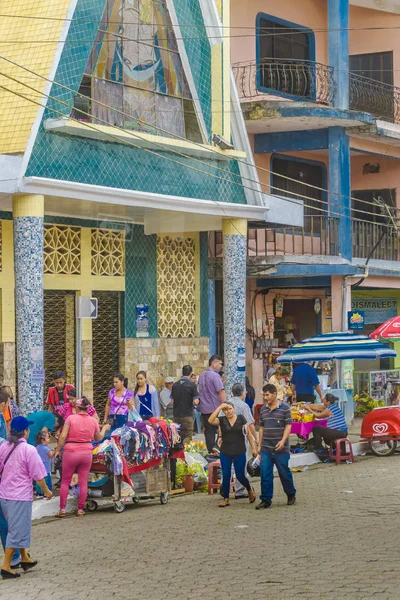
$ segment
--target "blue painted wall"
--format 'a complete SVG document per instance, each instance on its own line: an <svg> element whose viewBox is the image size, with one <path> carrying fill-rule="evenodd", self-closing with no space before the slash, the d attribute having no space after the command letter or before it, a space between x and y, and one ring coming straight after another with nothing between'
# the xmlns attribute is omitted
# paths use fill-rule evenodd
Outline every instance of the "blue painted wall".
<svg viewBox="0 0 400 600"><path fill-rule="evenodd" d="M351 261L352 257L352 226L350 217L351 215L351 184L350 149L349 138L346 134L344 128L338 127L331 127L328 134L329 142L329 178L330 206L333 213L340 214L339 223L339 252L344 259Z"/></svg>
<svg viewBox="0 0 400 600"><path fill-rule="evenodd" d="M328 55L329 65L334 68L334 77L336 85L336 93L334 96L334 106L338 108L345 109L349 109L349 0L328 0Z"/></svg>

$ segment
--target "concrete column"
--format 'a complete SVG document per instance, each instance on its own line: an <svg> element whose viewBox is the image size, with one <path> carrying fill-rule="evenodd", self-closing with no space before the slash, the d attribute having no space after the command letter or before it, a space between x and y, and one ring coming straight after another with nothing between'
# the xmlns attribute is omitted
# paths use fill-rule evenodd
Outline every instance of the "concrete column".
<svg viewBox="0 0 400 600"><path fill-rule="evenodd" d="M238 350L246 348L246 270L247 248L247 221L242 219L224 219L222 228L223 236L223 293L224 327L225 364L226 389L229 397L231 386L236 382L245 382L245 370L238 371Z"/></svg>
<svg viewBox="0 0 400 600"><path fill-rule="evenodd" d="M329 173L329 190L330 208L333 218L339 219L338 224L338 234L339 254L344 258L351 262L352 256L352 229L350 215L351 217L351 180L350 151L349 138L342 127L330 127L328 131Z"/></svg>
<svg viewBox="0 0 400 600"><path fill-rule="evenodd" d="M328 0L328 55L329 65L334 68L335 93L333 103L336 108L345 109L349 109L349 0Z"/></svg>
<svg viewBox="0 0 400 600"><path fill-rule="evenodd" d="M35 372L43 368L44 325L43 302L43 273L44 197L40 195L15 195L13 199L14 262L15 270L16 333L18 376L18 396L22 414L26 414L41 409L43 402L43 384L36 382L41 380L36 378Z"/></svg>

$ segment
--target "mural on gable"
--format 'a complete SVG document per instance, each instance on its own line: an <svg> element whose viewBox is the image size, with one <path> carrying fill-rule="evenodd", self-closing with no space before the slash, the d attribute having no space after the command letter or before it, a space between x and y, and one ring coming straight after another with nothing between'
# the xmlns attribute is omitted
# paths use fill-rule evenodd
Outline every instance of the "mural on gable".
<svg viewBox="0 0 400 600"><path fill-rule="evenodd" d="M189 87L180 58L175 35L165 0L109 0L106 5L93 49L86 67L80 91L93 100L90 110L94 123L102 124L106 122L127 129L138 129L156 134L185 137L194 141L201 141L201 136Z"/></svg>

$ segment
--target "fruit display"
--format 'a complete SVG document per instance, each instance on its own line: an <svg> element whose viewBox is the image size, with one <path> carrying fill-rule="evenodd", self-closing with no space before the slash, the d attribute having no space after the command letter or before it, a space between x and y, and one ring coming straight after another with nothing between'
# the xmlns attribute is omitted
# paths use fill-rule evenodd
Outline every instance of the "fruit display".
<svg viewBox="0 0 400 600"><path fill-rule="evenodd" d="M354 396L354 400L357 406L357 412L364 414L367 414L376 408L385 406L385 402L382 400L376 400L367 393L363 392L358 395Z"/></svg>
<svg viewBox="0 0 400 600"><path fill-rule="evenodd" d="M292 418L293 422L311 422L315 420L315 416L304 409L304 404L302 403L298 403L300 404L297 404L291 408Z"/></svg>

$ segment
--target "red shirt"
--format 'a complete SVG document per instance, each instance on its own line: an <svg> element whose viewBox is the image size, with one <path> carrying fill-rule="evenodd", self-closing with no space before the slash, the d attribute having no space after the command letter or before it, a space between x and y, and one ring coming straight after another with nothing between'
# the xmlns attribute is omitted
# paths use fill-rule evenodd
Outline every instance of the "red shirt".
<svg viewBox="0 0 400 600"><path fill-rule="evenodd" d="M48 393L46 401L46 404L53 406L55 412L58 412L59 407L69 402L68 392L72 389L74 389L74 385L66 383L62 392L63 402L60 401L61 392L60 394L55 386L49 387Z"/></svg>

